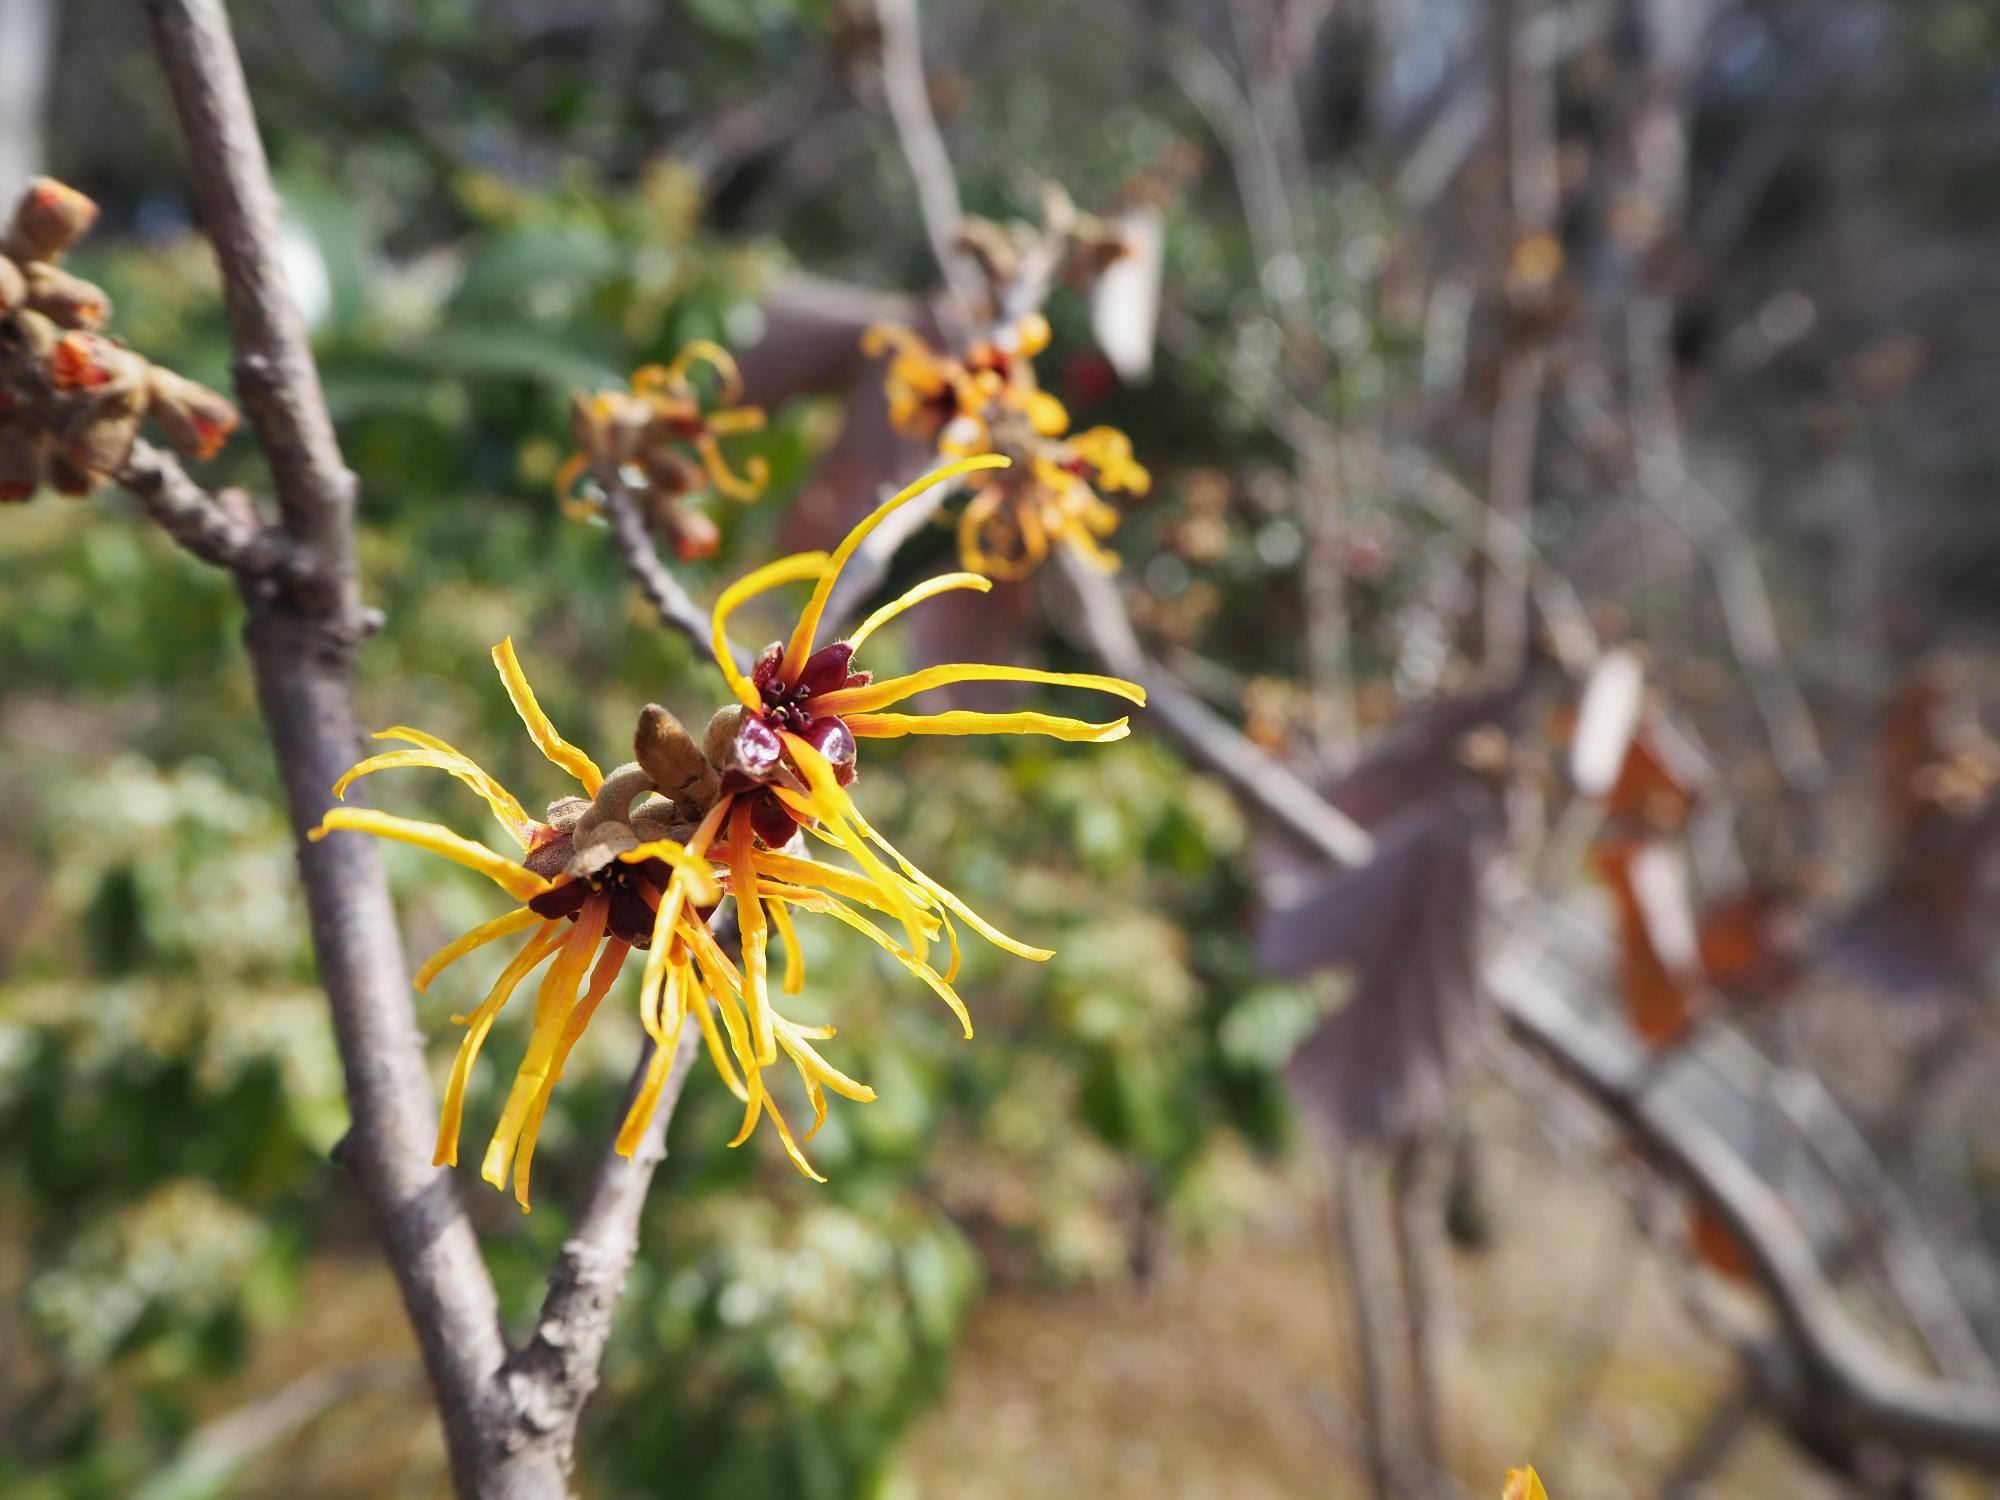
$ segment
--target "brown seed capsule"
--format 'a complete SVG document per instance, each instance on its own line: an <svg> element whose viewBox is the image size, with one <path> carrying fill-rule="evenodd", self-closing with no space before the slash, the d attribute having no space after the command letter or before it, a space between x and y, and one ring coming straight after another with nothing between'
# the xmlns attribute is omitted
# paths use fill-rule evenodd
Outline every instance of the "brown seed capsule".
<svg viewBox="0 0 2000 1500"><path fill-rule="evenodd" d="M656 704L649 704L640 715L634 737L635 758L657 790L676 804L676 808L698 815L713 803L720 786L719 775L685 727L669 711Z"/></svg>
<svg viewBox="0 0 2000 1500"><path fill-rule="evenodd" d="M64 328L93 330L101 328L110 314L108 294L94 284L46 262L31 262L26 266L27 300L31 306Z"/></svg>
<svg viewBox="0 0 2000 1500"><path fill-rule="evenodd" d="M0 314L12 312L23 305L27 296L27 282L21 268L8 257L0 254Z"/></svg>
<svg viewBox="0 0 2000 1500"><path fill-rule="evenodd" d="M36 427L24 421L0 419L0 502L21 502L31 499L41 485L50 445L46 436Z"/></svg>
<svg viewBox="0 0 2000 1500"><path fill-rule="evenodd" d="M153 415L170 443L182 453L201 462L211 459L220 451L238 425L239 415L229 400L205 386L154 365L148 375Z"/></svg>
<svg viewBox="0 0 2000 1500"><path fill-rule="evenodd" d="M90 229L98 217L98 206L85 195L50 177L33 177L15 208L7 233L5 250L18 261L53 261Z"/></svg>

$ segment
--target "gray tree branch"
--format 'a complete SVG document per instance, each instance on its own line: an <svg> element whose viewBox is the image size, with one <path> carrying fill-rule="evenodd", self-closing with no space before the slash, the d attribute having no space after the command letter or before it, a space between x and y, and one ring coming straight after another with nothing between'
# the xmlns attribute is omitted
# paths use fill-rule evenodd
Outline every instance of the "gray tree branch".
<svg viewBox="0 0 2000 1500"><path fill-rule="evenodd" d="M342 461L301 320L289 299L280 268L276 200L229 21L221 0L148 0L148 12L188 147L201 212L219 261L236 350L239 391L267 455L286 539L301 567L286 581L239 572L249 616L245 632L261 705L285 785L314 943L343 1063L352 1122L344 1152L398 1281L437 1399L457 1481L463 1494L528 1497L561 1494L560 1468L527 1474L504 1450L505 1414L495 1376L505 1355L494 1289L449 1177L429 1163L436 1115L394 913L373 841L347 833L313 844L303 837L331 804L330 787L356 757L361 740L351 702L352 653L363 629L351 531L355 481ZM203 511L158 468L155 494L186 517ZM245 540L225 525L216 539Z"/></svg>

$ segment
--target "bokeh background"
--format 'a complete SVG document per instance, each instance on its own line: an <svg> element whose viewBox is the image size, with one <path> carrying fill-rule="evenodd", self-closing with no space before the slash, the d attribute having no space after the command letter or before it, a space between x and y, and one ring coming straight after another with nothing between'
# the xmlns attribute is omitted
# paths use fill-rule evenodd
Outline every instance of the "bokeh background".
<svg viewBox="0 0 2000 1500"><path fill-rule="evenodd" d="M1143 204L1166 226L1158 357L1149 379L1121 379L1096 345L1086 296L1058 288L1044 378L1078 418L1125 427L1157 481L1117 536L1136 618L1162 657L1269 751L1322 771L1352 751L1324 692L1323 585L1340 577L1362 740L1465 681L1479 659L1479 549L1437 487L1486 491L1501 390L1528 348L1546 366L1529 532L1609 638L1643 647L1659 707L1706 764L1707 853L1829 932L1905 853L1884 828L1881 716L1940 646L1960 652L1953 703L1977 721L1999 599L2000 13L1978 0L1512 0L937 1L923 6L932 92L972 213L1033 218L1047 181L1101 212ZM968 950L975 1044L856 941L809 933L814 996L881 1102L837 1109L815 1145L830 1186L802 1182L765 1141L728 1152L733 1102L698 1074L681 1109L581 1455L588 1496L1322 1496L1365 1492L1351 1262L1333 1225L1329 1154L1287 1093L1285 1061L1345 993L1337 972L1276 978L1249 940L1272 851L1233 799L1143 721L1113 748L929 741L869 762L870 816L981 907L1060 955L1044 967ZM0 513L0 1494L45 1499L441 1495L445 1459L394 1289L329 1149L345 1126L340 1080L228 587L111 494ZM388 624L360 655L362 721L416 722L473 751L531 803L548 780L485 663L510 632L553 717L582 745L613 746L648 699L694 714L716 698L714 674L649 619L603 535L553 504L570 396L701 337L753 352L799 306L926 295L937 277L881 94L871 12L815 0L241 0L232 6L287 210L294 276L361 498L365 587ZM1755 1301L1620 1143L1498 1043L1464 1074L1432 1147L1445 1469L1406 1492L1495 1494L1505 1465L1534 1458L1560 1500L1659 1493L1737 1386L1735 1358L1698 1315L1705 1296ZM2000 1328L1991 1259L1999 1168L1982 845L1906 907L1953 923L1912 940L1933 966L1788 964L1784 990L1705 1023L1817 1080L1887 1167L1982 1341ZM78 184L107 210L76 266L111 290L123 336L183 372L227 388L227 340L163 84L129 0L0 0L0 193L36 169ZM865 505L894 451L862 442L875 372L850 354L810 368L755 364L773 484L757 505L712 504L722 553L686 571L697 594ZM546 1122L533 1216L461 1174L510 1313L524 1317L616 1109L638 1031L621 1016L592 1028ZM1815 796L1787 788L1714 561L1753 561L1828 771ZM1649 490L1627 419L1626 311L1650 297L1683 461L1724 520ZM1618 914L1575 849L1540 836L1525 857L1580 932L1570 996L1611 1026L1622 1007ZM1547 96L1546 223L1509 198L1491 31L1501 12ZM1847 1492L1781 1427L1754 1416L1702 1492L1743 1497ZM493 910L477 879L390 855L408 940L421 953ZM1077 664L1032 584L995 597L1001 627L940 623L986 649ZM1288 441L1274 370L1360 452L1415 455L1440 482ZM475 830L453 789L414 779L379 798ZM462 975L419 1004L442 1063ZM950 565L942 528L909 549L904 575ZM216 472L254 485L257 456L242 442ZM1297 129L1258 148L1259 98ZM491 1117L502 1070L485 1068L469 1113ZM1886 1316L1869 1324L1913 1361L1926 1357Z"/></svg>

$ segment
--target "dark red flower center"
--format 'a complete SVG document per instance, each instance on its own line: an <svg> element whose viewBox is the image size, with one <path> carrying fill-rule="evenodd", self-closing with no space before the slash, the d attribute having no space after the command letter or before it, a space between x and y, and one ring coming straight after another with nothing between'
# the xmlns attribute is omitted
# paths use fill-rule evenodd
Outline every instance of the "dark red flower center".
<svg viewBox="0 0 2000 1500"><path fill-rule="evenodd" d="M663 860L651 859L632 863L615 861L594 876L564 879L529 900L528 907L542 917L576 919L590 896L601 892L609 894L607 933L641 950L650 947L659 893L664 892L673 872ZM693 908L694 919L705 921L714 908Z"/></svg>

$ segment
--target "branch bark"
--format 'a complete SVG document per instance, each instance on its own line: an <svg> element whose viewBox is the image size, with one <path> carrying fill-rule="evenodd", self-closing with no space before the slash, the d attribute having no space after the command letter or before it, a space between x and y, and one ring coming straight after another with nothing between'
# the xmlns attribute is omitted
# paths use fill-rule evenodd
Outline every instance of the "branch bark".
<svg viewBox="0 0 2000 1500"><path fill-rule="evenodd" d="M543 1442L571 1452L582 1407L596 1387L615 1309L637 1251L642 1210L652 1177L666 1156L666 1131L699 1048L697 1032L689 1026L684 1035L650 1125L630 1159L606 1149L590 1198L549 1275L545 1297L531 1339L508 1358L502 1377L518 1423ZM636 1097L654 1049L649 1040L628 1085L625 1107Z"/></svg>

